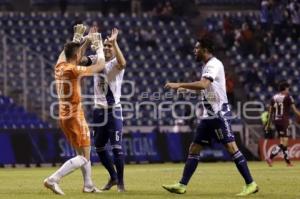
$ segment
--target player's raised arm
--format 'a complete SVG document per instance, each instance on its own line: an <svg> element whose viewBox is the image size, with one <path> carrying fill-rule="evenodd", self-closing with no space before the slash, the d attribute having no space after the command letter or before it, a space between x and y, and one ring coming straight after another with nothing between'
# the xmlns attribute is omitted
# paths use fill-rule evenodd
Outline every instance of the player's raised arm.
<svg viewBox="0 0 300 199"><path fill-rule="evenodd" d="M86 74L93 74L102 71L105 67L105 59L103 50L103 46L101 34L96 32L92 32L91 35L92 48L95 52L96 50L96 56L97 58L96 63L88 67L86 67Z"/></svg>
<svg viewBox="0 0 300 199"><path fill-rule="evenodd" d="M91 40L90 39L86 39L82 45L81 46L81 52L82 56L84 56L88 47L90 47L91 43Z"/></svg>
<svg viewBox="0 0 300 199"><path fill-rule="evenodd" d="M63 50L60 54L56 63L56 65L62 62L66 62L66 58L64 48Z"/></svg>
<svg viewBox="0 0 300 199"><path fill-rule="evenodd" d="M78 24L74 26L74 33L73 37L72 42L79 43L80 43L81 40L85 31L86 31L86 26L85 26L82 24ZM63 49L63 50L60 54L58 59L56 63L56 65L62 62L66 62L65 49Z"/></svg>
<svg viewBox="0 0 300 199"><path fill-rule="evenodd" d="M119 70L123 70L124 69L126 65L126 61L122 52L118 45L117 40L117 38L119 31L117 28L113 28L110 37L108 37L109 42L111 42L113 47L115 51L115 53L116 59L118 63L117 67Z"/></svg>
<svg viewBox="0 0 300 199"><path fill-rule="evenodd" d="M97 28L98 27L94 26L90 28L89 32L90 33L82 38L83 42L84 40L84 45L83 43L81 51L82 53L82 57L80 62L79 65L84 66L89 66L95 64L97 60L97 56L96 55L86 56L85 57L85 53L87 49L90 45L92 41L92 37L91 39L93 33L97 33Z"/></svg>

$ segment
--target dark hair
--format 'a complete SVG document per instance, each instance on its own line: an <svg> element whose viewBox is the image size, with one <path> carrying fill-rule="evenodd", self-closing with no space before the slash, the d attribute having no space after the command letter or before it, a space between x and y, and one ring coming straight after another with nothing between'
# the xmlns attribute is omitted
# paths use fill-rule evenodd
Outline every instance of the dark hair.
<svg viewBox="0 0 300 199"><path fill-rule="evenodd" d="M214 53L215 49L215 45L212 39L212 38L205 36L207 37L203 37L197 40L200 44L201 48L204 48L208 50L210 54L211 53Z"/></svg>
<svg viewBox="0 0 300 199"><path fill-rule="evenodd" d="M77 51L80 47L81 45L78 43L72 42L68 42L64 45L64 49L65 55L67 60L72 59L75 55Z"/></svg>
<svg viewBox="0 0 300 199"><path fill-rule="evenodd" d="M289 83L285 81L281 81L283 82L279 82L279 84L278 88L280 92L285 90L285 89L290 87Z"/></svg>

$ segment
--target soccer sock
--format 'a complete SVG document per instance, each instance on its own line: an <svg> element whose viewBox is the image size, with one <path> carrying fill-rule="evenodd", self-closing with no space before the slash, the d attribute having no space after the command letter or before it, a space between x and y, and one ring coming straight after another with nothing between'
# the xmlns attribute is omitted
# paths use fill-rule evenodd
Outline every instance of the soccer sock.
<svg viewBox="0 0 300 199"><path fill-rule="evenodd" d="M118 184L124 184L123 176L124 174L124 154L122 150L123 149L113 149L112 152L113 150L114 158L114 163L116 167L117 172Z"/></svg>
<svg viewBox="0 0 300 199"><path fill-rule="evenodd" d="M97 153L101 162L106 169L108 171L111 178L111 179L115 180L117 178L116 175L117 175L115 169L111 160L110 154L109 154L107 150L103 149L105 150L97 150Z"/></svg>
<svg viewBox="0 0 300 199"><path fill-rule="evenodd" d="M248 167L247 162L247 161L244 156L240 151L235 152L232 156L232 157L240 173L243 177L245 181L246 184L249 184L253 182L253 180Z"/></svg>
<svg viewBox="0 0 300 199"><path fill-rule="evenodd" d="M89 161L81 167L82 175L83 175L84 185L85 187L89 187L93 186L93 183L91 177L91 161Z"/></svg>
<svg viewBox="0 0 300 199"><path fill-rule="evenodd" d="M57 182L63 177L69 174L75 170L76 169L81 167L88 162L85 157L81 156L82 155L77 155L77 156L71 159L70 159L63 164L58 170L49 177L49 179L54 181Z"/></svg>
<svg viewBox="0 0 300 199"><path fill-rule="evenodd" d="M187 159L185 165L182 177L180 181L181 184L187 185L189 181L196 169L198 165L199 159L200 158L198 154L197 155L193 154L189 154Z"/></svg>
<svg viewBox="0 0 300 199"><path fill-rule="evenodd" d="M280 145L278 145L274 148L273 149L271 152L270 157L270 159L273 159L282 149L281 145L282 147L281 143Z"/></svg>
<svg viewBox="0 0 300 199"><path fill-rule="evenodd" d="M285 162L288 164L290 164L291 163L288 156L288 151L286 146L282 146L282 150L284 155Z"/></svg>

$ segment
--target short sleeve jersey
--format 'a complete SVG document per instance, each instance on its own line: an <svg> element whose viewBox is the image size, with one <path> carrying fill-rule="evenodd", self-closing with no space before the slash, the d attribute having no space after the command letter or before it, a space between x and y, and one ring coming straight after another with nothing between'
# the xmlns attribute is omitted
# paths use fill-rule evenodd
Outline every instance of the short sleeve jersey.
<svg viewBox="0 0 300 199"><path fill-rule="evenodd" d="M205 106L203 117L207 117L217 113L222 110L222 108L223 104L227 104L228 102L226 91L226 83L225 76L224 67L221 61L214 57L212 57L205 65L203 68L202 74L202 78L206 78L210 80L212 82L211 83L208 88L203 91L204 97L203 102L204 108Z"/></svg>
<svg viewBox="0 0 300 199"><path fill-rule="evenodd" d="M279 93L275 95L274 95L271 100L271 106L273 110L272 112L274 113L273 115L273 119L275 123L284 125L288 125L289 123L289 116L292 104L294 104L294 98L293 100L292 96L283 94L281 93Z"/></svg>

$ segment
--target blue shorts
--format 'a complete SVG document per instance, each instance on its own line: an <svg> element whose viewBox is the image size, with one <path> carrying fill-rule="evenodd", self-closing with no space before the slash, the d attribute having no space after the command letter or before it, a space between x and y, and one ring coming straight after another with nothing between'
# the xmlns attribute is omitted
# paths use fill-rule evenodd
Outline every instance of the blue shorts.
<svg viewBox="0 0 300 199"><path fill-rule="evenodd" d="M94 144L96 148L97 149L101 149L110 141L112 148L120 148L121 150L122 144L122 131L123 127L122 112L121 108L116 108L102 109L96 108L95 110L94 108L93 119L94 125L96 125L94 128Z"/></svg>
<svg viewBox="0 0 300 199"><path fill-rule="evenodd" d="M224 112L220 112L212 119L205 119L201 120L201 121L197 128L196 134L193 141L194 143L202 145L210 145L213 139L220 143L225 144L235 141L235 138L231 128L231 124L229 119L226 118L226 116L231 116L231 112L229 111L224 114Z"/></svg>

